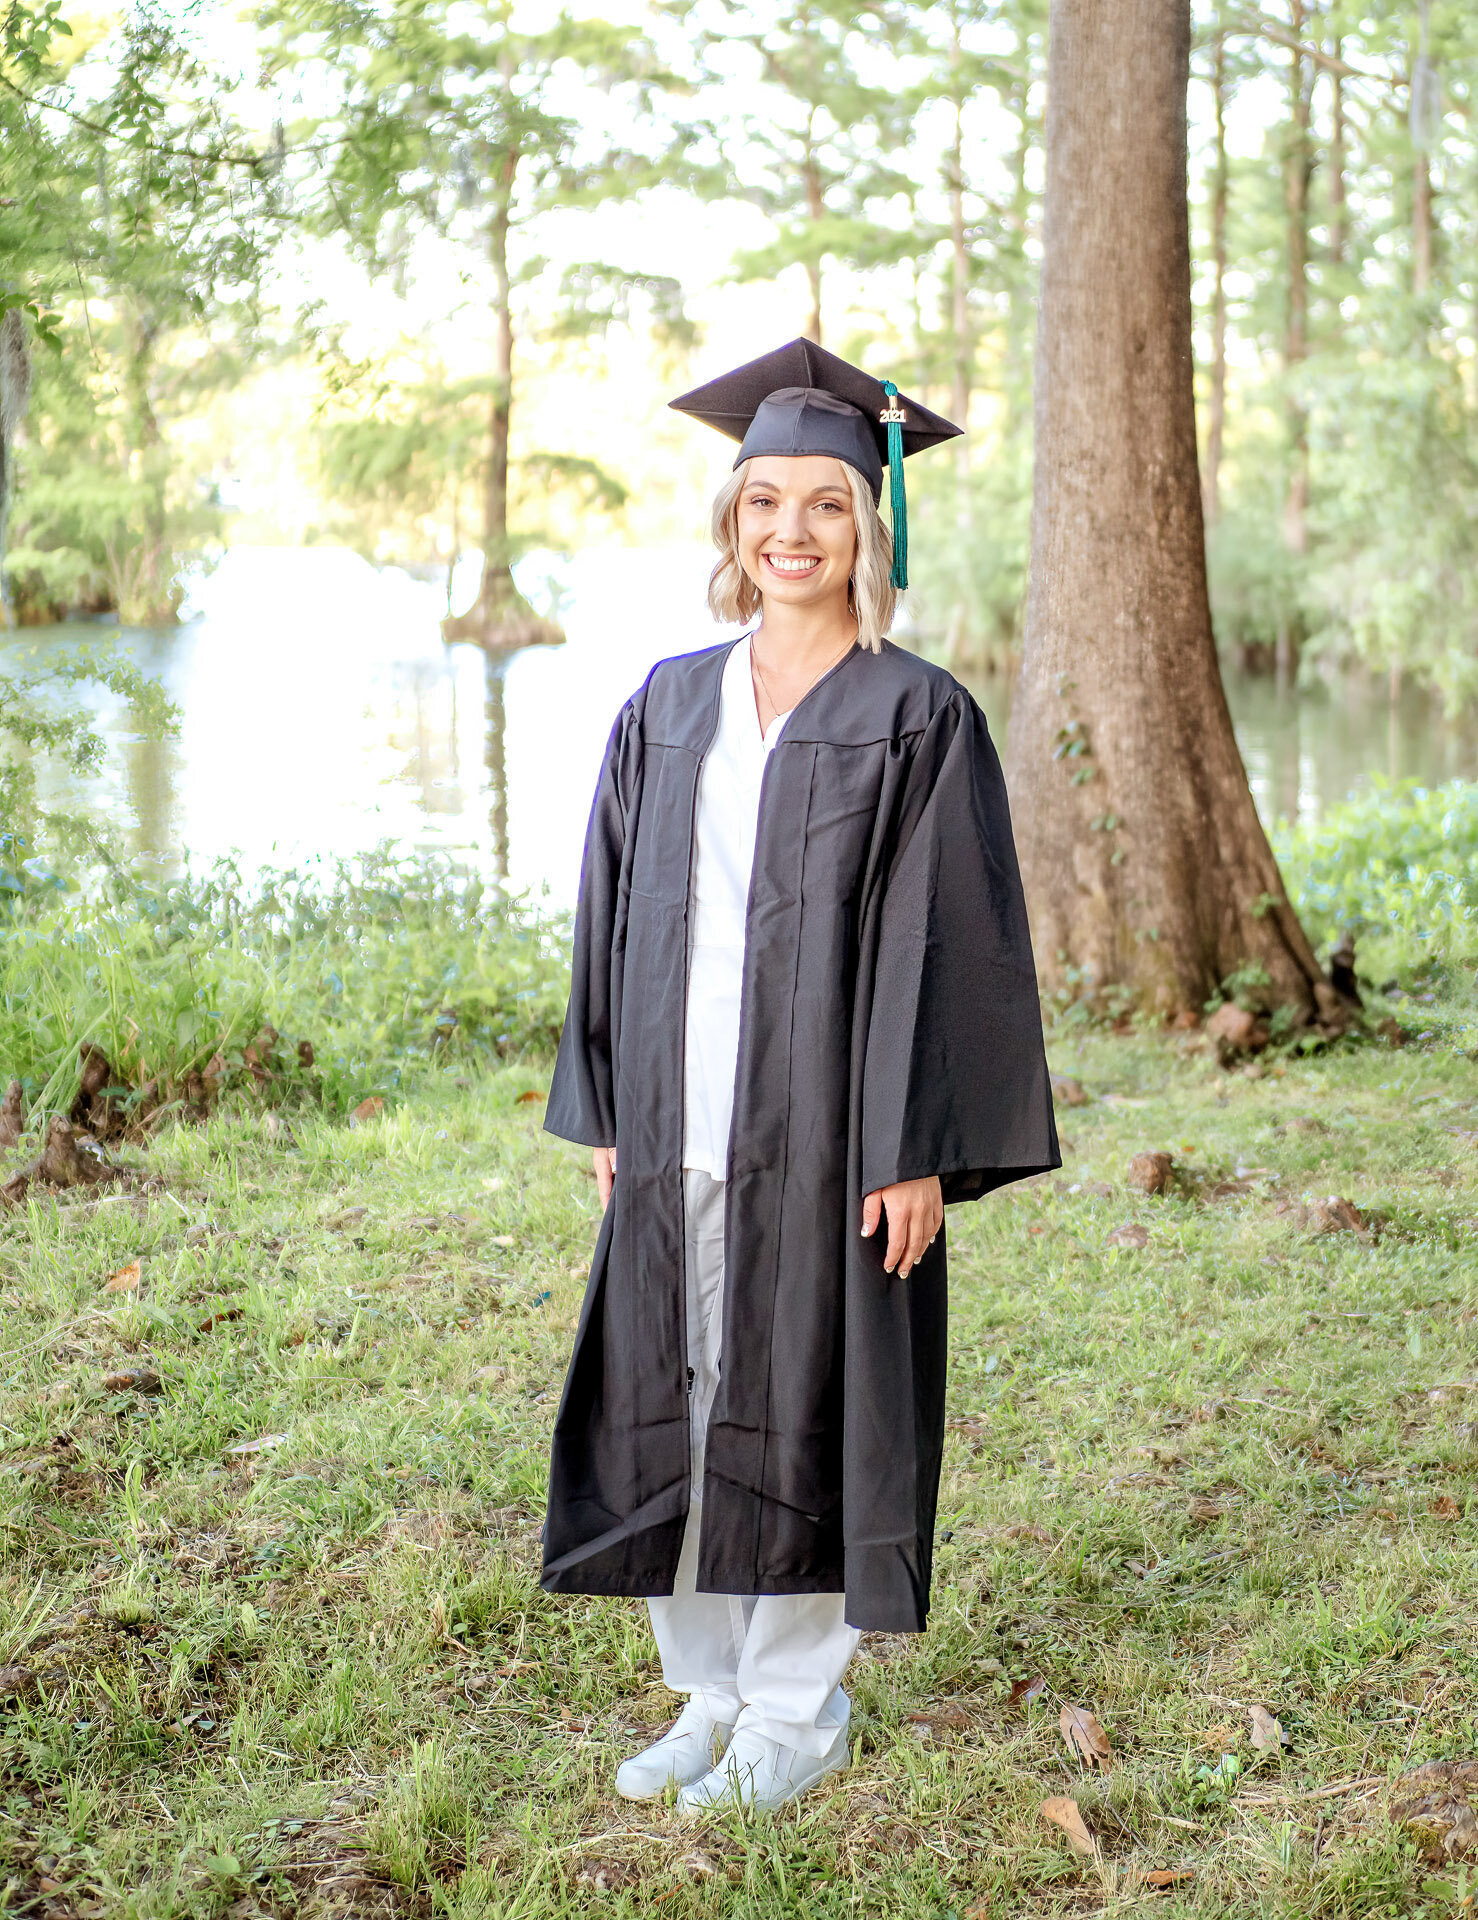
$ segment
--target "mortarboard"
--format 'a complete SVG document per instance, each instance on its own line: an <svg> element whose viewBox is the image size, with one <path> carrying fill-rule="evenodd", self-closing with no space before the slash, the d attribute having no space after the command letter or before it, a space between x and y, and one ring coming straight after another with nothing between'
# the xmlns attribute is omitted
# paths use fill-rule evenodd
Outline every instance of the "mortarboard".
<svg viewBox="0 0 1478 1920"><path fill-rule="evenodd" d="M847 463L866 479L877 502L881 497L884 462L889 468L894 555L892 581L897 588L907 587L907 527L902 461L907 456L960 434L962 429L899 393L893 382L877 380L803 337L752 361L669 403L741 443L734 467L757 455L829 455Z"/></svg>

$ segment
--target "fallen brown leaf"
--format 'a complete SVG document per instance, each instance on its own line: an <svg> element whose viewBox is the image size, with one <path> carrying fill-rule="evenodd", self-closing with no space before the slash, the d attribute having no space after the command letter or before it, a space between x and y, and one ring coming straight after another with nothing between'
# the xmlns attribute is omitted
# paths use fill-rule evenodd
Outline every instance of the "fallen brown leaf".
<svg viewBox="0 0 1478 1920"><path fill-rule="evenodd" d="M1096 1858L1096 1846L1084 1823L1078 1803L1070 1797L1051 1797L1042 1802L1039 1811L1043 1818L1063 1831L1071 1850L1081 1858Z"/></svg>
<svg viewBox="0 0 1478 1920"><path fill-rule="evenodd" d="M1433 1500L1431 1510L1434 1516L1443 1520L1456 1520L1462 1517L1462 1506L1452 1495L1440 1494Z"/></svg>
<svg viewBox="0 0 1478 1920"><path fill-rule="evenodd" d="M1135 1249L1144 1249L1149 1243L1149 1232L1143 1225L1136 1223L1125 1223L1111 1232L1106 1239L1107 1246Z"/></svg>
<svg viewBox="0 0 1478 1920"><path fill-rule="evenodd" d="M522 1104L540 1102L544 1101L547 1097L545 1093L536 1089L526 1089L517 1096L517 1103Z"/></svg>
<svg viewBox="0 0 1478 1920"><path fill-rule="evenodd" d="M1009 1704L1016 1705L1030 1706L1040 1699L1046 1688L1045 1676L1039 1674L1027 1679L1018 1679L1012 1683Z"/></svg>
<svg viewBox="0 0 1478 1920"><path fill-rule="evenodd" d="M159 1373L153 1367L143 1366L116 1371L105 1375L102 1384L105 1391L113 1392L134 1391L144 1394L157 1393L161 1385Z"/></svg>
<svg viewBox="0 0 1478 1920"><path fill-rule="evenodd" d="M1028 1539L1043 1545L1055 1545L1053 1537L1049 1531L1037 1525L1026 1523L1015 1523L1003 1529L1001 1537L1006 1540L1012 1541Z"/></svg>
<svg viewBox="0 0 1478 1920"><path fill-rule="evenodd" d="M1088 1769L1108 1770L1112 1750L1108 1739L1096 1717L1087 1709L1065 1704L1060 1713L1060 1726L1063 1736L1069 1747Z"/></svg>
<svg viewBox="0 0 1478 1920"><path fill-rule="evenodd" d="M1279 1721L1269 1710L1260 1705L1253 1705L1250 1710L1251 1724L1251 1744L1256 1750L1279 1753L1288 1739Z"/></svg>
<svg viewBox="0 0 1478 1920"><path fill-rule="evenodd" d="M382 1114L384 1109L384 1098L376 1095L368 1097L359 1103L351 1114L349 1123L351 1127L362 1125Z"/></svg>
<svg viewBox="0 0 1478 1920"><path fill-rule="evenodd" d="M1194 1869L1188 1868L1179 1869L1157 1869L1145 1871L1140 1877L1143 1884L1156 1888L1167 1889L1195 1878Z"/></svg>
<svg viewBox="0 0 1478 1920"><path fill-rule="evenodd" d="M244 1318L244 1309L240 1307L231 1307L214 1312L198 1325L197 1331L202 1334L209 1333L222 1324L239 1321Z"/></svg>
<svg viewBox="0 0 1478 1920"><path fill-rule="evenodd" d="M114 1293L134 1292L139 1290L141 1279L141 1262L137 1259L108 1276L103 1284L103 1290Z"/></svg>
<svg viewBox="0 0 1478 1920"><path fill-rule="evenodd" d="M1226 1507L1218 1501L1199 1495L1194 1495L1188 1503L1188 1516L1197 1523L1205 1524L1225 1516Z"/></svg>

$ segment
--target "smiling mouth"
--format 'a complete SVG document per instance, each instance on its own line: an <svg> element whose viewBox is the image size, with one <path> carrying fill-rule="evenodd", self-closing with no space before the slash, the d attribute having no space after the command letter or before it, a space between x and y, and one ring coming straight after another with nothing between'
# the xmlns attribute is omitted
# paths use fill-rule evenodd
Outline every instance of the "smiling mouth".
<svg viewBox="0 0 1478 1920"><path fill-rule="evenodd" d="M822 564L819 556L787 556L765 553L762 557L770 569L786 577L803 577L815 571Z"/></svg>

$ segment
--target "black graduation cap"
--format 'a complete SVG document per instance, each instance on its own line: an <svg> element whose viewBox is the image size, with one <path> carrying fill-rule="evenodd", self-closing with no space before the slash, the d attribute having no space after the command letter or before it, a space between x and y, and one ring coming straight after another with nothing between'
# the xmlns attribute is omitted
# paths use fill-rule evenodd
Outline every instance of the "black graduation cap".
<svg viewBox="0 0 1478 1920"><path fill-rule="evenodd" d="M742 443L734 467L756 455L829 455L848 463L868 481L875 500L880 500L885 459L890 473L894 552L893 585L907 587L907 528L902 459L961 433L962 429L903 395L891 381L879 381L811 341L800 337L670 402L671 407L689 414Z"/></svg>

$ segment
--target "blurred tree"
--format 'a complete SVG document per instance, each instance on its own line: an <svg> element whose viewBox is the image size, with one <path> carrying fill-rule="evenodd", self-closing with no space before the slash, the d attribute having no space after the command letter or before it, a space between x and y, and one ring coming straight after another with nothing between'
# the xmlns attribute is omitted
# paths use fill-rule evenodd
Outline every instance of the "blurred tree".
<svg viewBox="0 0 1478 1920"><path fill-rule="evenodd" d="M1288 900L1248 787L1222 687L1210 622L1193 400L1186 152L1191 0L1149 8L1139 0L1052 0L1049 62L1044 249L1037 365L1035 485L1024 663L1009 726L1008 763L1022 864L1043 982L1066 995L1126 989L1161 1014L1198 1009L1236 978L1300 1020L1336 1009L1329 989Z"/></svg>
<svg viewBox="0 0 1478 1920"><path fill-rule="evenodd" d="M329 127L339 136L331 162L315 183L314 217L320 230L340 232L371 267L403 269L417 234L428 232L475 250L487 282L493 327L492 368L487 382L482 511L483 580L477 603L467 615L446 621L445 635L500 649L563 638L558 628L535 613L513 583L509 491L517 285L539 274L544 263L513 254L514 236L556 208L626 197L663 178L660 159L593 138L558 101L617 91L636 119L667 79L646 39L628 28L559 13L532 31L519 26L511 0L275 0L260 17L277 38L276 62L326 66L339 95Z"/></svg>
<svg viewBox="0 0 1478 1920"><path fill-rule="evenodd" d="M275 228L276 144L251 145L223 108L224 83L164 14L142 6L90 45L69 39L53 14L11 14L0 98L12 124L0 169L19 189L0 229L0 243L23 302L57 353L43 354L19 468L21 491L7 565L23 618L49 617L76 601L114 607L126 622L149 624L173 620L183 595L182 564L215 528L210 491L171 435L171 424L213 389L236 381L258 331L257 285Z"/></svg>
<svg viewBox="0 0 1478 1920"><path fill-rule="evenodd" d="M668 11L694 31L700 72L717 110L708 127L725 161L706 178L709 193L748 200L770 217L777 231L771 244L739 253L735 269L740 280L773 279L793 266L804 269L810 301L802 332L820 345L823 334L823 276L828 259L869 267L904 259L917 247L910 229L878 220L875 207L897 195L907 200L914 183L899 162L908 129L906 102L890 75L902 19L878 0L783 0L779 9L745 0L722 0L702 13L682 0ZM744 87L742 113L728 105L737 85Z"/></svg>
<svg viewBox="0 0 1478 1920"><path fill-rule="evenodd" d="M351 535L372 560L422 560L439 552L446 565L447 611L450 616L453 578L460 554L464 496L485 436L487 405L495 380L485 376L454 381L440 368L428 367L425 379L408 383L383 382L357 416L325 420L318 436L321 473L333 505L349 509ZM588 511L616 511L626 500L625 488L595 462L574 456L532 453L518 463L526 493L544 500L563 490ZM553 543L550 532L526 524L527 535L543 544Z"/></svg>

